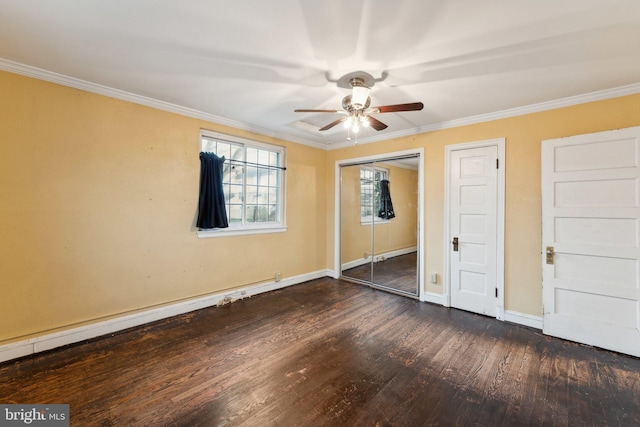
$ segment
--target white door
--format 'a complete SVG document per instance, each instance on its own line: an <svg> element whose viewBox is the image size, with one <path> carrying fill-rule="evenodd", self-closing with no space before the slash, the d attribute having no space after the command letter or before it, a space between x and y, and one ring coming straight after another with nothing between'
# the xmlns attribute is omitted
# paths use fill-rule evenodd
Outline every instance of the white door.
<svg viewBox="0 0 640 427"><path fill-rule="evenodd" d="M494 145L482 147L452 150L449 157L449 230L450 306L494 317L498 317L497 272L497 236L498 180L498 147Z"/></svg>
<svg viewBox="0 0 640 427"><path fill-rule="evenodd" d="M547 334L640 357L640 291L639 286L640 234L640 127L544 141L542 145L543 295L543 331Z"/></svg>

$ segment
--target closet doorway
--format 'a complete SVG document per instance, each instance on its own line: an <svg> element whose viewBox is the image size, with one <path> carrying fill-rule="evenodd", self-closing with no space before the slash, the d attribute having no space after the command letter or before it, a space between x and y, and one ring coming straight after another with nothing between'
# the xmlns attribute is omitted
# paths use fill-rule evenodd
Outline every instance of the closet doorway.
<svg viewBox="0 0 640 427"><path fill-rule="evenodd" d="M423 216L422 201L423 162L422 151L415 150L336 162L336 268L341 279L416 299L422 299L423 289L422 283L423 257L422 220Z"/></svg>

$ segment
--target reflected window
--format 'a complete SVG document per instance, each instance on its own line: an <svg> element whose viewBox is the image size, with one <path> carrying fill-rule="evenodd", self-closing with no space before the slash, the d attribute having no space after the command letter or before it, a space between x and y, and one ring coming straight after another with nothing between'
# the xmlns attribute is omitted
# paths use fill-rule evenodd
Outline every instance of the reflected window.
<svg viewBox="0 0 640 427"><path fill-rule="evenodd" d="M380 181L389 179L389 170L385 168L371 167L360 167L360 209L361 223L382 222L390 221L379 218L376 214L380 210L381 200Z"/></svg>

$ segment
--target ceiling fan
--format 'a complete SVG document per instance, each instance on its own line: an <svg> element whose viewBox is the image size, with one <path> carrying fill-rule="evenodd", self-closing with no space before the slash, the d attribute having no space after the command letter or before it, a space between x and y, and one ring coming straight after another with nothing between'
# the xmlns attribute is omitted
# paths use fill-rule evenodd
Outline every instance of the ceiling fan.
<svg viewBox="0 0 640 427"><path fill-rule="evenodd" d="M368 73L360 71L347 74L336 81L338 87L349 88L353 91L342 99L342 110L314 109L296 109L295 112L314 113L338 113L344 116L334 121L319 129L319 131L327 131L342 122L350 132L357 134L362 127L370 127L378 131L386 129L389 126L370 115L375 114L391 112L417 111L423 109L424 105L420 102L370 107L371 99L369 95L371 88L376 82L384 79L385 75L380 79L375 79Z"/></svg>

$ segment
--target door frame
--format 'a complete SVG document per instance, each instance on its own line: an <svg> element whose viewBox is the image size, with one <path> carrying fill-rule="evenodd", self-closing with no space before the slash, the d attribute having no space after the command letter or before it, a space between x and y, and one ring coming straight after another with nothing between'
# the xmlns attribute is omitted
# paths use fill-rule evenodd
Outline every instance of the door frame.
<svg viewBox="0 0 640 427"><path fill-rule="evenodd" d="M425 257L424 200L424 148L414 149L384 153L376 155L338 160L335 162L334 189L334 268L332 277L338 279L341 274L341 184L340 180L341 166L353 163L361 163L372 161L379 161L395 157L399 157L407 155L419 155L418 184L418 237L417 241L419 258L418 259L418 299L423 302L426 301L425 285L424 280Z"/></svg>
<svg viewBox="0 0 640 427"><path fill-rule="evenodd" d="M444 259L443 280L444 286L443 306L451 307L451 272L450 243L453 237L450 228L450 216L451 212L450 205L450 175L451 171L450 165L452 153L456 151L493 146L497 146L498 156L497 197L497 221L496 274L498 294L496 310L496 318L503 321L505 317L504 297L505 293L504 280L504 262L505 222L505 173L506 167L505 156L506 138L496 138L487 140L447 145L445 147L444 224Z"/></svg>

